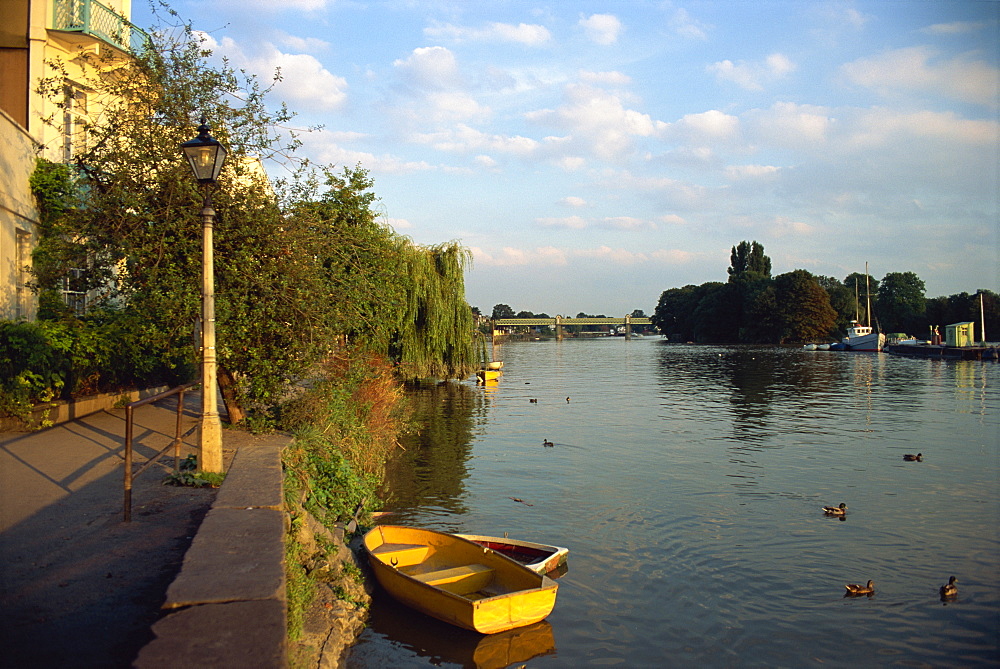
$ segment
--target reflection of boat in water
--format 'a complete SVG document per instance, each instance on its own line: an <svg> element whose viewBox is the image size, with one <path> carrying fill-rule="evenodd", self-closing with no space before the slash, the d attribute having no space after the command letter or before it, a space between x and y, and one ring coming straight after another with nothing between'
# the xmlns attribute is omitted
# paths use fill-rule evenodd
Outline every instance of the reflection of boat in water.
<svg viewBox="0 0 1000 669"><path fill-rule="evenodd" d="M500 553L541 574L547 574L567 562L568 549L561 547L514 539L479 535L457 534L455 535L473 541L478 544Z"/></svg>
<svg viewBox="0 0 1000 669"><path fill-rule="evenodd" d="M555 654L556 648L552 625L546 621L496 634L484 635L456 628L434 619L413 615L410 609L393 601L386 601L384 605L372 607L369 626L380 635L388 635L394 642L410 650L428 666L450 666L473 667L477 669L500 669L513 665L518 667L534 658ZM368 666L385 665L384 658L379 657L376 651L371 658L366 657L366 649L363 644L352 651L352 658L362 660L361 664Z"/></svg>
<svg viewBox="0 0 1000 669"><path fill-rule="evenodd" d="M552 579L537 573L498 553L466 539L433 530L381 524L364 535L363 545L379 584L397 600L423 613L460 627L486 634L491 634L529 625L543 620L554 608L558 586Z"/></svg>

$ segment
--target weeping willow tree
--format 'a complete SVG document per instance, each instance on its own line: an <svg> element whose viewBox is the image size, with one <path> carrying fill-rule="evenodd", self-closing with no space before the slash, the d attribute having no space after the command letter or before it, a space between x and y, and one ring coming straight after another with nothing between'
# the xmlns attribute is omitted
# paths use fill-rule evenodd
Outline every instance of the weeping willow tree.
<svg viewBox="0 0 1000 669"><path fill-rule="evenodd" d="M470 251L454 242L429 247L411 246L405 253L407 288L404 309L399 312L390 352L399 362L403 374L412 379L425 377L456 378L467 376L479 363L473 339L474 325L471 310L464 297L464 272L471 259Z"/></svg>
<svg viewBox="0 0 1000 669"><path fill-rule="evenodd" d="M471 309L465 299L464 272L471 262L471 252L455 241L431 246L418 245L384 225L374 208L377 201L372 190L373 183L366 169L344 167L340 173L325 169L306 189L301 181L297 186L296 201L288 205L297 229L312 236L313 257L327 287L325 312L346 341L388 356L404 379L466 377L480 362L474 339L475 330ZM321 183L326 189L322 194L316 192Z"/></svg>

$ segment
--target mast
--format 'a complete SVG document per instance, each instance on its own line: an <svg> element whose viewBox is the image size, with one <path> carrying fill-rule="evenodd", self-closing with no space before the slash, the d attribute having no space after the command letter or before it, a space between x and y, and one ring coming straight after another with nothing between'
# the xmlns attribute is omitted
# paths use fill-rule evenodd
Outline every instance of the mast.
<svg viewBox="0 0 1000 669"><path fill-rule="evenodd" d="M981 340L984 345L986 344L985 323L984 306L983 297L983 293L981 292L979 293L980 301L981 323Z"/></svg>
<svg viewBox="0 0 1000 669"><path fill-rule="evenodd" d="M870 301L870 290L868 278L869 278L868 271L868 264L866 261L866 269L865 273L866 277L866 323L867 327L871 328L871 321L870 314L871 310Z"/></svg>
<svg viewBox="0 0 1000 669"><path fill-rule="evenodd" d="M858 292L858 280L855 275L855 295L856 315L855 322L858 323L860 322L859 297Z"/></svg>

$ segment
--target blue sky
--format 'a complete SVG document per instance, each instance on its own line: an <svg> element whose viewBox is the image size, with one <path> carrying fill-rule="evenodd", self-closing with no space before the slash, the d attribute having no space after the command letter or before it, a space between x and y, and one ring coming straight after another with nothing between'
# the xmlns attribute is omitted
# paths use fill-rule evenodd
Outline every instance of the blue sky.
<svg viewBox="0 0 1000 669"><path fill-rule="evenodd" d="M373 177L384 221L421 244L459 240L476 257L466 279L468 301L488 313L497 302L533 312L622 315L638 308L651 313L663 289L726 279L730 248L744 239L762 243L775 275L796 269L842 278L869 265L872 277L911 270L925 281L928 297L1000 287L998 240L1000 136L1000 3L982 1L774 2L705 0L694 2L540 2L276 0L175 0L171 6L203 32L216 53L267 81L278 66L283 74L272 99L287 102L302 126L321 124L323 129L306 135L302 154L321 163L366 167ZM133 21L142 27L151 24L144 0L134 0Z"/></svg>

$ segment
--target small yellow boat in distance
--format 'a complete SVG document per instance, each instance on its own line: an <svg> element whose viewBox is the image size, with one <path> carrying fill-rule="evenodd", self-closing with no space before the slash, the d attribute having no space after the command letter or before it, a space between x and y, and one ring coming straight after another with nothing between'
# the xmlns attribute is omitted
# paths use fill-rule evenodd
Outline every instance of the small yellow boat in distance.
<svg viewBox="0 0 1000 669"><path fill-rule="evenodd" d="M365 534L363 545L378 582L391 595L403 604L450 624L485 634L491 634L533 624L546 618L554 607L558 586L554 580L537 573L490 549L455 535L424 529L381 524Z"/></svg>

